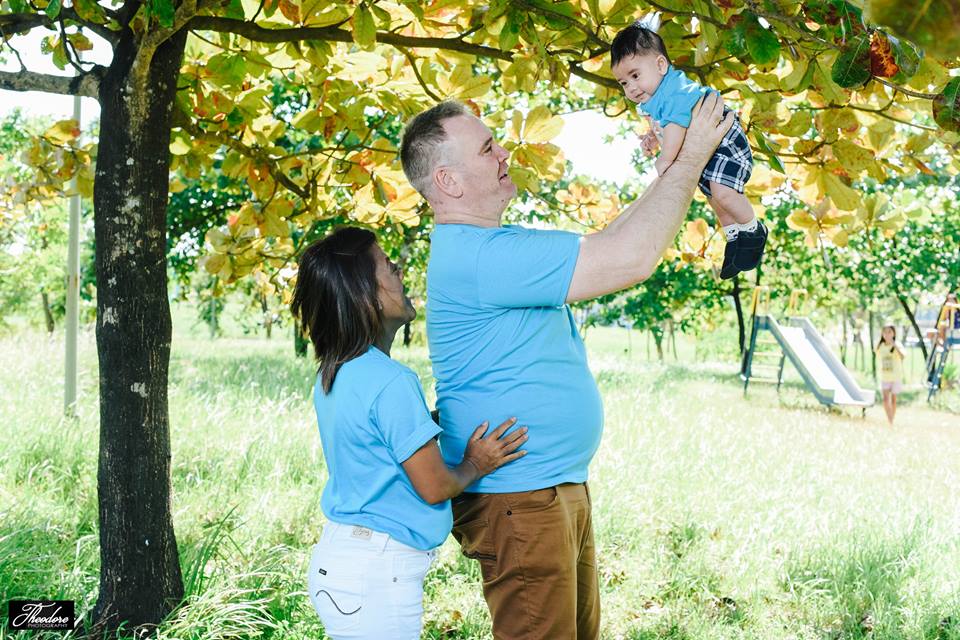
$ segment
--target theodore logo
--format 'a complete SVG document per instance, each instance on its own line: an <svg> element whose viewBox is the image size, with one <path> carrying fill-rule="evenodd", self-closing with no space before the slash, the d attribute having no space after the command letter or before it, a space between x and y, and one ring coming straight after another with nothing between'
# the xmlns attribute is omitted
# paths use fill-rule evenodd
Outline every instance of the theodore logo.
<svg viewBox="0 0 960 640"><path fill-rule="evenodd" d="M75 610L73 601L31 600L10 600L8 604L8 620L11 630L70 630L74 628L75 619L74 614Z"/></svg>

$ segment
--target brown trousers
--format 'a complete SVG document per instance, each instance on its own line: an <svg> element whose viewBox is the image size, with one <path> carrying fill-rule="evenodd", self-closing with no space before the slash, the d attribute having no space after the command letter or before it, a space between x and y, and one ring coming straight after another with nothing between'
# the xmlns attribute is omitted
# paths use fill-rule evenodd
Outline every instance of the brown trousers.
<svg viewBox="0 0 960 640"><path fill-rule="evenodd" d="M591 502L587 484L563 484L535 491L497 494L463 494L453 502L454 521L453 534L460 544L464 555L480 561L484 595L491 613L494 637L498 640L595 640L599 638L600 604L591 514Z"/></svg>

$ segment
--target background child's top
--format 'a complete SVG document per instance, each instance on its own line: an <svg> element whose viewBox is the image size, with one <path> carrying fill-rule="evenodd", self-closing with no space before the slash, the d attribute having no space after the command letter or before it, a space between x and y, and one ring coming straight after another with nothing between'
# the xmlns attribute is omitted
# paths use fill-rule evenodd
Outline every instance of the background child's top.
<svg viewBox="0 0 960 640"><path fill-rule="evenodd" d="M662 127L670 123L676 124L685 128L689 127L693 108L702 96L711 90L690 80L683 72L669 64L667 72L653 96L644 104L637 105L640 112L648 115Z"/></svg>
<svg viewBox="0 0 960 640"><path fill-rule="evenodd" d="M880 379L881 383L898 382L902 382L902 364L903 356L897 348L885 344L881 344L876 348L876 353L880 361L879 363Z"/></svg>

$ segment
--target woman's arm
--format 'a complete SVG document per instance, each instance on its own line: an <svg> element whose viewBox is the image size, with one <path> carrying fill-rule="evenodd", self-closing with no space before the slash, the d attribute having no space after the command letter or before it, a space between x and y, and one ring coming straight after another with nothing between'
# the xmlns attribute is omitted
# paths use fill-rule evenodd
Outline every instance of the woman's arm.
<svg viewBox="0 0 960 640"><path fill-rule="evenodd" d="M516 418L510 418L484 438L487 427L486 421L476 429L468 442L462 462L452 469L446 465L435 440L428 441L402 464L415 489L422 499L430 504L438 504L462 493L465 488L481 477L510 462L523 456L527 451L516 451L527 439L527 427L522 427L504 436L507 429L516 423Z"/></svg>

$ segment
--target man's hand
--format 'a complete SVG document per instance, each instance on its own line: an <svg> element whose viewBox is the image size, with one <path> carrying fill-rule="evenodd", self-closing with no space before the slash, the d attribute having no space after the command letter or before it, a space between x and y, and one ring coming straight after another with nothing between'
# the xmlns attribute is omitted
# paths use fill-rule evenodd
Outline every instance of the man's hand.
<svg viewBox="0 0 960 640"><path fill-rule="evenodd" d="M712 92L700 100L692 111L691 121L684 142L677 159L679 161L683 160L703 166L719 145L724 136L732 126L734 121L734 113L731 111L723 118L724 103L722 98L718 93Z"/></svg>

